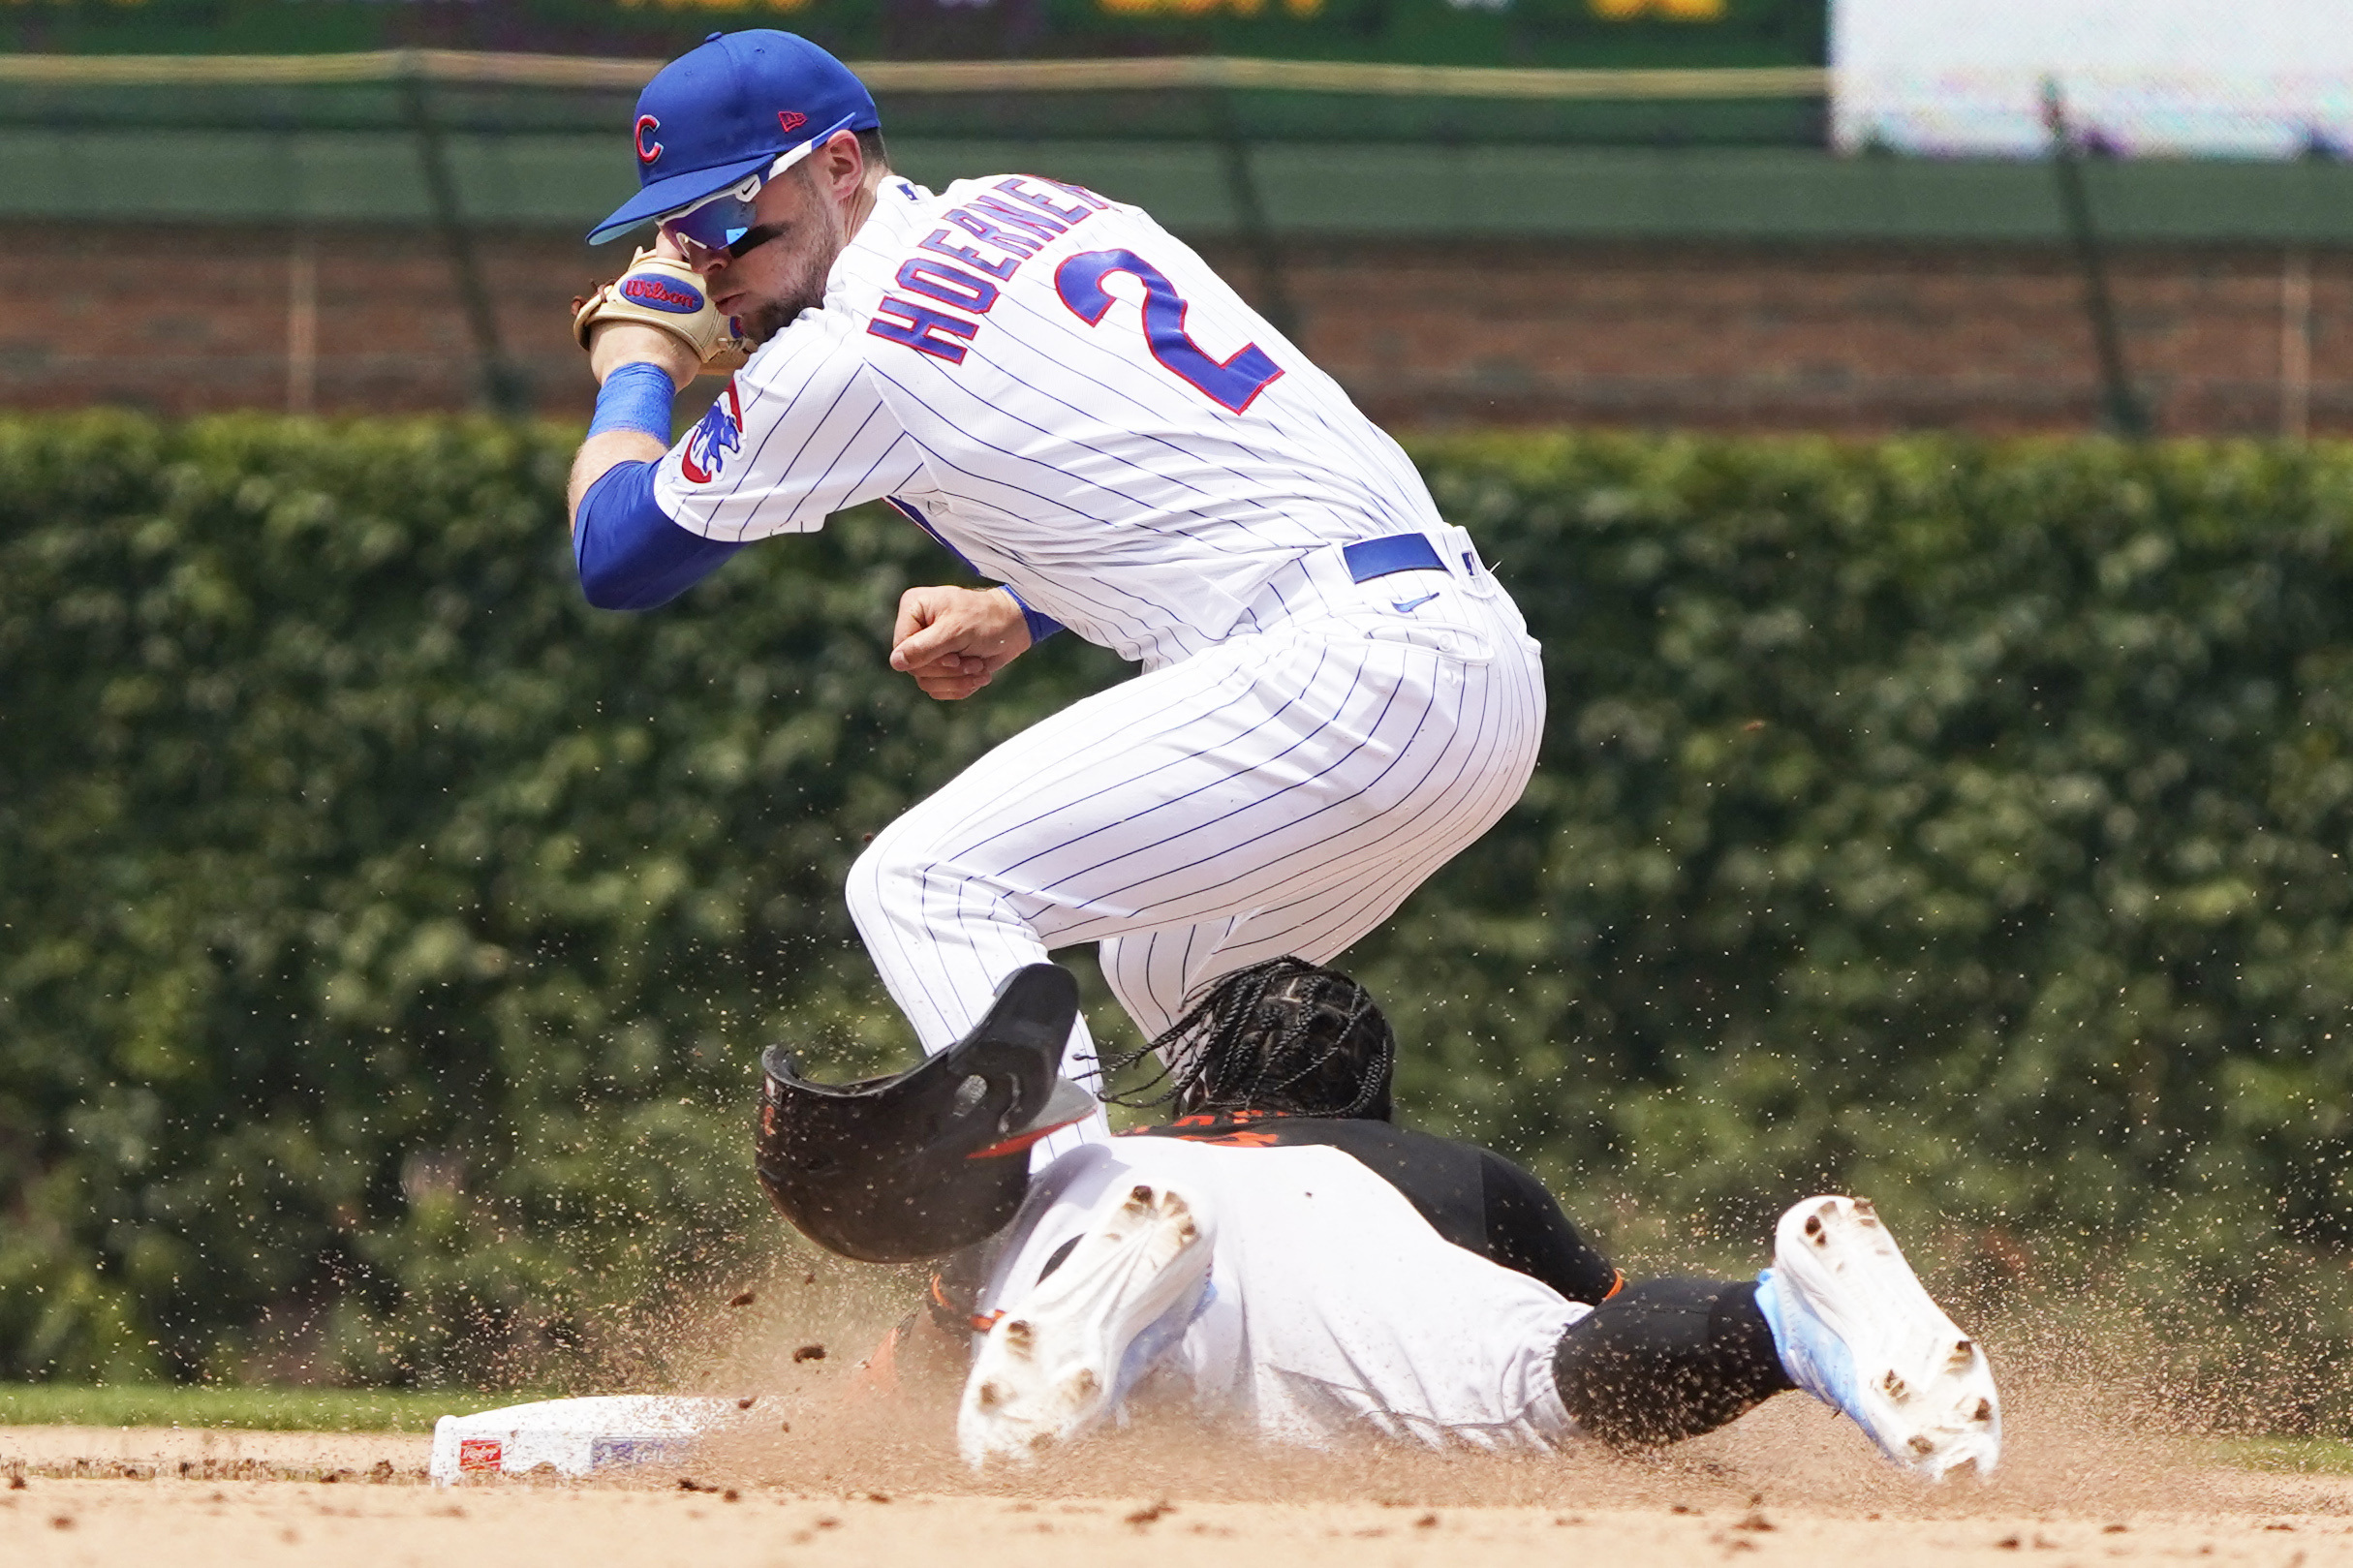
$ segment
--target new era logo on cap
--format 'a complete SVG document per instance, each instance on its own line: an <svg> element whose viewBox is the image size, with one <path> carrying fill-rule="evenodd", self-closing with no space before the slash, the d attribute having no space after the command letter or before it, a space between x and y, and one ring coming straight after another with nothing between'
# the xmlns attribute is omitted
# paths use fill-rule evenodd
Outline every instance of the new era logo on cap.
<svg viewBox="0 0 2353 1568"><path fill-rule="evenodd" d="M641 190L589 233L599 243L648 220L684 208L771 166L776 160L840 132L878 129L880 121L871 93L826 50L795 35L770 28L718 34L663 69L640 94L634 122L634 143Z"/></svg>

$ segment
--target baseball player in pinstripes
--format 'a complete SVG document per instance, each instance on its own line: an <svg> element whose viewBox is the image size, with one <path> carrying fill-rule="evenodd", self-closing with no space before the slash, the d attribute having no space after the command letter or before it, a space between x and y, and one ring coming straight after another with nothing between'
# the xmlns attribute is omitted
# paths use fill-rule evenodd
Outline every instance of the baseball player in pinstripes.
<svg viewBox="0 0 2353 1568"><path fill-rule="evenodd" d="M602 607L647 608L667 600L755 539L818 530L831 511L883 499L1002 589L915 588L901 600L890 661L937 698L965 697L1037 640L1067 630L1143 664L1141 674L1011 738L880 834L850 875L848 903L876 965L930 1053L971 1029L1003 979L1055 948L1093 940L1115 995L1148 1038L1161 1033L1202 981L1281 953L1326 961L1381 923L1422 880L1482 834L1519 797L1535 761L1545 708L1537 648L1463 531L1445 523L1403 450L1187 247L1137 208L1043 177L993 175L932 193L888 171L872 97L833 57L793 35L762 30L714 36L660 73L640 97L634 137L642 188L591 239L656 223L658 243L578 313L602 392L571 482L575 551L588 598ZM751 349L703 421L674 446L668 439L674 387ZM1067 1068L1084 1074L1093 1050L1081 1021ZM1099 1115L1040 1153L1103 1130Z"/></svg>

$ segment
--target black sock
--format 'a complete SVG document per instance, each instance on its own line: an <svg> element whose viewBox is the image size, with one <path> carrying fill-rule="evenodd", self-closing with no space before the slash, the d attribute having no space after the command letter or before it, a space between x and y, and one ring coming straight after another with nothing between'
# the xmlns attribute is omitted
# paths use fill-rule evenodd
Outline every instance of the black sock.
<svg viewBox="0 0 2353 1568"><path fill-rule="evenodd" d="M1755 1298L1755 1284L1669 1277L1628 1286L1566 1331L1555 1354L1556 1382L1563 1401L1581 1430L1616 1448L1654 1448L1694 1436L1725 1425L1769 1397L1796 1386L1788 1379Z"/></svg>

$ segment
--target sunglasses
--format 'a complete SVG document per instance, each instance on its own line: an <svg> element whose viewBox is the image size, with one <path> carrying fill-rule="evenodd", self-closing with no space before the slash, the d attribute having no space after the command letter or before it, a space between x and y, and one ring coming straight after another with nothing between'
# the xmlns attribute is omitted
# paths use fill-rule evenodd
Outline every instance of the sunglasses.
<svg viewBox="0 0 2353 1568"><path fill-rule="evenodd" d="M702 262L728 252L757 226L753 205L761 189L783 166L780 158L778 165L750 176L734 186L712 195L682 211L663 218L658 227L680 248L690 261Z"/></svg>
<svg viewBox="0 0 2353 1568"><path fill-rule="evenodd" d="M753 207L765 184L809 155L849 125L848 120L777 158L769 167L660 220L658 228L677 245L690 264L705 265L723 256L737 256L782 231L780 226L759 226Z"/></svg>

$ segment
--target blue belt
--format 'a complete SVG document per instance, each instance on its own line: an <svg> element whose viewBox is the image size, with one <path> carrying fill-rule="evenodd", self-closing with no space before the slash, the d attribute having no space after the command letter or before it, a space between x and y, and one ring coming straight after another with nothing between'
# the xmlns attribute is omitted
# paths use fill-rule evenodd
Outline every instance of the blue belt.
<svg viewBox="0 0 2353 1568"><path fill-rule="evenodd" d="M1427 535L1408 532L1346 544L1342 552L1353 580L1360 583L1393 573L1424 569L1445 569L1442 559Z"/></svg>

